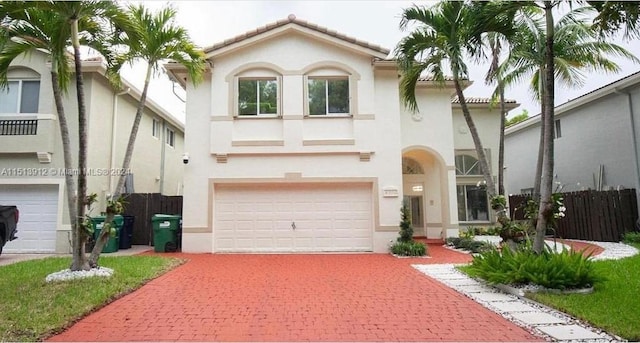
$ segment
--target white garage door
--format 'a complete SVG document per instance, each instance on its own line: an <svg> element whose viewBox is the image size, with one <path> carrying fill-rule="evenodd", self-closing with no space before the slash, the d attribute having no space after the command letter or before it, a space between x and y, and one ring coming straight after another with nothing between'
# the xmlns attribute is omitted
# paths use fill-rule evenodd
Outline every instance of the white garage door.
<svg viewBox="0 0 640 343"><path fill-rule="evenodd" d="M370 184L334 184L330 185L314 184L263 184L259 185L216 185L215 190L214 217L214 239L216 252L292 252L351 251L372 251L372 205Z"/></svg>
<svg viewBox="0 0 640 343"><path fill-rule="evenodd" d="M17 206L20 212L18 227L17 239L7 243L3 249L3 253L48 253L55 252L57 212L58 206L58 185L0 185L0 204L5 205L13 205Z"/></svg>

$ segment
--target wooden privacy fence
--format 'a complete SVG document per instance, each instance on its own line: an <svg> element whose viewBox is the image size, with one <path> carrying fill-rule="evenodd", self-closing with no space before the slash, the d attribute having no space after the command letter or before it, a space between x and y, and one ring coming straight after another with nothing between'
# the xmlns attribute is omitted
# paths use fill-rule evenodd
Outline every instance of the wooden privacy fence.
<svg viewBox="0 0 640 343"><path fill-rule="evenodd" d="M132 244L137 245L152 245L153 239L153 229L151 219L154 214L161 214L182 215L182 210L183 196L165 196L158 193L132 193L123 195L126 203L125 208L124 215L129 215L135 217L133 228Z"/></svg>
<svg viewBox="0 0 640 343"><path fill-rule="evenodd" d="M635 225L638 218L637 200L635 188L616 191L597 191L591 190L567 193L562 193L563 201L566 208L565 217L558 220L557 225L556 236L561 238L600 241L618 242L626 232L635 231ZM523 206L531 195L521 194L509 196L509 202L511 217L516 220L524 220Z"/></svg>

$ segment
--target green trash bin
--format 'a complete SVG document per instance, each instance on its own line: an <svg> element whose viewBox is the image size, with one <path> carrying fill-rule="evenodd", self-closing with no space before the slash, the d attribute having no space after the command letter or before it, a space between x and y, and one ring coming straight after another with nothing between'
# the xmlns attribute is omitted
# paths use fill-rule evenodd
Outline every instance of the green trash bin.
<svg viewBox="0 0 640 343"><path fill-rule="evenodd" d="M102 253L108 253L117 252L119 249L119 240L120 234L124 221L123 217L120 215L116 215L112 223L116 229L116 236L110 236L107 242L102 251ZM106 216L98 216L90 218L94 229L94 233L93 237L96 241L101 232L105 222Z"/></svg>
<svg viewBox="0 0 640 343"><path fill-rule="evenodd" d="M177 249L177 234L181 217L182 216L176 215L156 214L152 216L154 250L156 252L175 252Z"/></svg>

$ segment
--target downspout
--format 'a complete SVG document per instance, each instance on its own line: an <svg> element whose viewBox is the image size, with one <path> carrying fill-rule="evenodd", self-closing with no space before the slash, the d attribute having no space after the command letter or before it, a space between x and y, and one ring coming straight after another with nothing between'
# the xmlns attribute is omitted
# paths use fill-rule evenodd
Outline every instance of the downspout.
<svg viewBox="0 0 640 343"><path fill-rule="evenodd" d="M108 185L109 193L110 191L109 197L111 197L116 190L112 189L114 175L115 165L116 148L117 140L116 142L117 130L117 116L118 112L117 108L118 104L118 97L125 94L129 94L130 88L128 87L120 92L115 94L113 99L112 122L111 142L109 170Z"/></svg>
<svg viewBox="0 0 640 343"><path fill-rule="evenodd" d="M163 123L162 127L163 133L163 140L161 143L161 151L160 168L159 193L163 194L164 180L165 159L166 151L167 130L166 126L166 122L163 118L162 124Z"/></svg>
<svg viewBox="0 0 640 343"><path fill-rule="evenodd" d="M635 117L633 109L633 103L631 93L629 90L624 92L616 89L613 91L618 94L623 94L627 96L627 100L629 111L629 116L631 131L631 135L633 146L635 167L636 177L635 183L636 193L639 198L640 196L640 164L638 152L638 148L637 135L635 123ZM638 203L638 209L640 212L640 203Z"/></svg>

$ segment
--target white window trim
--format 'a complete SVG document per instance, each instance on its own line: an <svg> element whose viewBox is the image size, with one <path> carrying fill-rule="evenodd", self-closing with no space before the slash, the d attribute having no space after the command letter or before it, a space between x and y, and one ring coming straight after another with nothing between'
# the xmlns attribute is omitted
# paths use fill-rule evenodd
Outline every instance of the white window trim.
<svg viewBox="0 0 640 343"><path fill-rule="evenodd" d="M21 78L17 79L13 78L15 79L8 79L7 82L18 82L17 105L16 114L30 114L28 113L22 113L21 111L22 99L22 85L24 81L37 81L40 83L38 88L40 93L41 84L41 80L40 79L32 78L34 79L28 78ZM39 108L39 103L37 107Z"/></svg>
<svg viewBox="0 0 640 343"><path fill-rule="evenodd" d="M282 103L281 99L282 85L282 76L272 76L236 76L234 79L234 118L242 119L271 118L280 118L282 115ZM277 87L277 97L276 102L277 110L275 114L261 114L259 113L255 115L241 115L239 112L239 82L242 80L273 80L275 79ZM257 92L258 98L259 100L259 92ZM259 105L258 107L258 113L259 111Z"/></svg>
<svg viewBox="0 0 640 343"><path fill-rule="evenodd" d="M325 76L305 75L304 80L304 106L305 116L310 118L343 117L353 117L353 98L352 81L350 75L343 75ZM349 92L348 98L349 102L349 113L329 113L329 86L328 84L329 80L347 80L347 88ZM325 85L324 90L327 101L325 105L325 114L311 114L309 108L309 80L321 80L325 81Z"/></svg>

